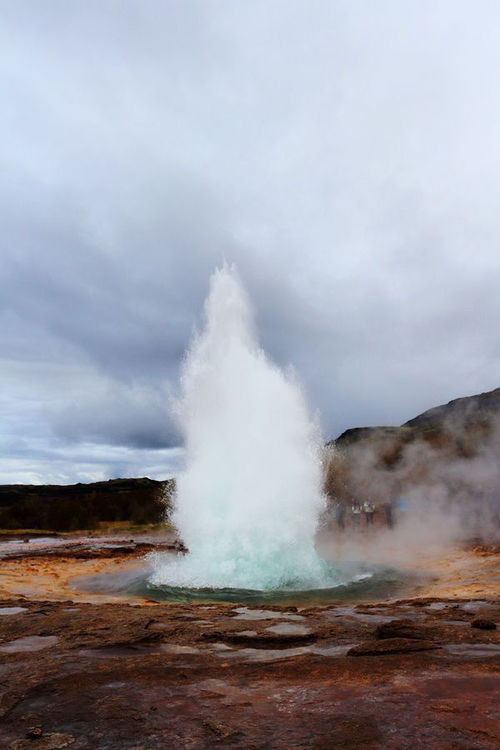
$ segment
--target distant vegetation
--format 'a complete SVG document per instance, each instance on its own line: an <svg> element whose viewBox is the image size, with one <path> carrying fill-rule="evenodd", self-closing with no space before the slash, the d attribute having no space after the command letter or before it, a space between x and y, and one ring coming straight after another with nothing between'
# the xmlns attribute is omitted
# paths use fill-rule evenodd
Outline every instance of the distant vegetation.
<svg viewBox="0 0 500 750"><path fill-rule="evenodd" d="M161 482L145 478L133 479L115 479L102 482L64 486L52 485L0 485L0 528L11 530L24 529L61 531L92 530L109 523L125 522L131 526L161 523L169 513L174 486L174 479Z"/></svg>

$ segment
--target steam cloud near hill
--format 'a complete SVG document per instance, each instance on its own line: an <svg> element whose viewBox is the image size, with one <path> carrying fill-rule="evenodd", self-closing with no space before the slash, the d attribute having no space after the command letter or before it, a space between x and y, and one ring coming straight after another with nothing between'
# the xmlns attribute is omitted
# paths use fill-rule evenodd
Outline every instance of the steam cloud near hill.
<svg viewBox="0 0 500 750"><path fill-rule="evenodd" d="M340 504L348 507L345 516L349 517L351 502L369 500L374 503L379 520L384 517L384 504L392 501L395 505L396 521L392 535L413 549L420 544L445 544L460 541L475 541L488 544L500 541L500 415L477 416L466 412L458 418L452 415L442 420L439 426L416 435L406 433L407 428L375 428L367 435L351 443L343 444L341 440L326 450L326 488L332 510ZM398 499L404 499L407 509L397 517L396 507Z"/></svg>

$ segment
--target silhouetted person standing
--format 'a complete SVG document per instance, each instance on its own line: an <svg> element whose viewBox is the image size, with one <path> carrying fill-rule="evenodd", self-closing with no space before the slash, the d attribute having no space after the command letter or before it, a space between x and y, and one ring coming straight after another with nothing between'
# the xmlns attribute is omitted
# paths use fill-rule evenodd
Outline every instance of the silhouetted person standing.
<svg viewBox="0 0 500 750"><path fill-rule="evenodd" d="M363 504L363 511L365 515L366 525L373 525L373 520L375 509L373 504L369 501L365 501Z"/></svg>
<svg viewBox="0 0 500 750"><path fill-rule="evenodd" d="M336 510L336 516L337 522L339 529L343 531L345 528L345 507L343 503L338 503Z"/></svg>
<svg viewBox="0 0 500 750"><path fill-rule="evenodd" d="M383 505L386 523L388 528L393 528L394 524L393 504L392 500L387 502Z"/></svg>

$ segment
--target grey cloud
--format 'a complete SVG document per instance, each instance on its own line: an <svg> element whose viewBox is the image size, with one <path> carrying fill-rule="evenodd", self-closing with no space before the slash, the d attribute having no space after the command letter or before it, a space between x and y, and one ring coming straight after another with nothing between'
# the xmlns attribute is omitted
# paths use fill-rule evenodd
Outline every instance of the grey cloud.
<svg viewBox="0 0 500 750"><path fill-rule="evenodd" d="M500 208L497 69L500 62L500 11L496 2L423 2L411 7L400 3L296 2L92 2L4 2L0 42L0 91L3 101L0 197L2 220L0 279L1 356L32 367L20 369L26 387L19 394L9 380L5 397L3 433L7 441L25 431L68 442L93 440L97 446L168 446L180 439L168 411L166 392L175 392L180 358L200 314L210 272L225 259L235 261L254 301L262 344L279 364L293 363L329 438L353 425L402 422L435 403L499 386L500 370L498 341ZM65 369L70 362L86 386L54 400L44 364Z"/></svg>
<svg viewBox="0 0 500 750"><path fill-rule="evenodd" d="M153 449L171 448L179 444L179 436L174 424L170 422L168 413L169 395L164 389L153 392L149 389L120 387L114 384L100 393L93 392L86 394L82 402L68 402L49 417L53 432L58 437L74 442L88 442L131 447Z"/></svg>

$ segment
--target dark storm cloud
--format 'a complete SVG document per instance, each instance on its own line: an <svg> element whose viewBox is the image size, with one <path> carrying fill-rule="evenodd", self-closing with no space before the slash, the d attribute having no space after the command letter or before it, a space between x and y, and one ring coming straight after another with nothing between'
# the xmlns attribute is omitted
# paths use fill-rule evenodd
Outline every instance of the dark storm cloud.
<svg viewBox="0 0 500 750"><path fill-rule="evenodd" d="M51 425L57 436L72 442L86 442L151 449L172 448L179 444L180 437L173 424L169 423L168 402L168 393L159 389L155 391L150 388L124 388L113 382L112 386L100 393L93 392L84 395L84 399L67 403L55 413L50 414Z"/></svg>
<svg viewBox="0 0 500 750"><path fill-rule="evenodd" d="M0 30L0 94L2 98L0 196L2 223L0 278L2 439L13 476L25 458L19 439L35 454L51 445L60 480L73 477L72 460L79 462L81 478L128 468L139 473L142 459L152 472L154 449L175 445L181 438L169 412L182 354L200 314L211 271L225 259L235 262L255 304L262 345L281 364L293 363L328 438L355 424L400 423L437 402L499 386L500 376L499 342L500 147L497 135L500 107L497 83L500 60L500 10L496 2L423 2L413 6L396 2L221 2L57 1L3 3ZM39 456L34 479L50 471ZM172 451L165 472L179 462ZM88 444L100 452L86 458Z"/></svg>

